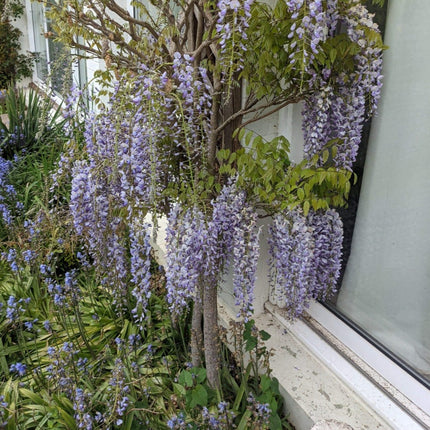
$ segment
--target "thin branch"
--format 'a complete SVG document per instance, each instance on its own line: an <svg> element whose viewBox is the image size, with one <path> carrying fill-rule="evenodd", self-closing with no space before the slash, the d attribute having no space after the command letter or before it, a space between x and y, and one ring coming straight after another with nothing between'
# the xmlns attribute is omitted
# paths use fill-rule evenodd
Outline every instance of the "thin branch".
<svg viewBox="0 0 430 430"><path fill-rule="evenodd" d="M117 2L111 1L107 1L105 4L110 10L114 12L123 19L128 22L142 27L148 30L151 35L157 40L159 40L160 35L147 21L143 21L135 18L131 16L129 12L125 9L119 6ZM150 15L146 10L148 16Z"/></svg>
<svg viewBox="0 0 430 430"><path fill-rule="evenodd" d="M219 73L215 69L213 77L213 88L214 88L212 100L211 114L210 125L210 136L208 144L208 165L211 173L213 174L215 170L215 165L216 151L218 136L221 130L216 129L218 122L219 110L220 98L222 85L220 81Z"/></svg>
<svg viewBox="0 0 430 430"><path fill-rule="evenodd" d="M256 106L246 109L241 109L232 115L228 118L216 129L215 133L219 133L227 126L237 118L254 112L263 111L273 106L276 106L276 108L265 114L259 115L243 124L240 126L242 127L245 125L266 117L278 111L289 104L293 103L297 103L298 101L302 100L303 96L301 95L300 97L284 99L284 102L273 100L266 104L262 106Z"/></svg>
<svg viewBox="0 0 430 430"><path fill-rule="evenodd" d="M251 123L260 120L269 116L277 112L288 105L294 103L296 103L302 99L300 98L296 98L298 99L289 99L285 101L286 102L280 104L270 111L263 114L259 115L244 122L240 125L240 129Z"/></svg>

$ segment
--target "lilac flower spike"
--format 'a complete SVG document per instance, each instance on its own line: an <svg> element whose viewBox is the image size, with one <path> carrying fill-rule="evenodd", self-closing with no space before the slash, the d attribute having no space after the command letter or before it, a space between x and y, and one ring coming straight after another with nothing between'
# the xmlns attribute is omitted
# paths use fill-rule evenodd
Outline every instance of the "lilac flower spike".
<svg viewBox="0 0 430 430"><path fill-rule="evenodd" d="M325 299L335 292L341 266L343 232L342 223L339 216L335 210L311 212L305 218L299 209L276 215L270 228L270 237L269 241L270 249L271 280L276 302L284 305L292 318L300 316L309 304L310 299Z"/></svg>
<svg viewBox="0 0 430 430"><path fill-rule="evenodd" d="M366 37L366 31L379 32L378 26L372 21L373 15L369 14L365 7L357 2L353 3L342 17L337 11L335 2L331 1L327 3L326 13L328 33L332 33L337 25L341 24L346 27L346 34L352 42L356 43L360 50L354 57L356 65L355 70L348 74L344 73L335 79L331 78L329 70L325 70L322 77L314 82L315 88L319 88L305 100L303 112L303 126L305 141L305 154L309 159L316 154L320 154L330 140L339 139L337 150L334 160L336 167L351 170L357 156L364 121L366 117L376 111L377 103L379 99L382 85L382 49L376 46L375 42ZM306 71L312 74L316 74L310 62L306 67Z"/></svg>
<svg viewBox="0 0 430 430"><path fill-rule="evenodd" d="M218 197L212 203L212 214L206 215L197 206L185 210L179 203L174 207L169 217L166 240L167 244L166 271L168 298L171 310L175 314L180 313L190 299L198 299L197 294L203 282L210 282L216 286L228 268L228 261L233 261L233 273L234 293L240 316L247 318L252 312L253 294L257 261L259 256L259 230L257 226L257 214L251 205L247 202L245 193L237 188L236 184L232 183L225 186Z"/></svg>

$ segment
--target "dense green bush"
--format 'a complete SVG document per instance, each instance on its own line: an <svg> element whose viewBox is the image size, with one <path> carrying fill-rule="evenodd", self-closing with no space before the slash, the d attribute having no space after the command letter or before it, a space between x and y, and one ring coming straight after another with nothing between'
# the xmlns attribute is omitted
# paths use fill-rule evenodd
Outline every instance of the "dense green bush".
<svg viewBox="0 0 430 430"><path fill-rule="evenodd" d="M8 1L6 0L0 0L0 89L6 88L10 85L13 85L22 78L31 76L34 59L33 55L20 53L20 39L22 32L13 26L12 22L23 14L24 8L19 0Z"/></svg>
<svg viewBox="0 0 430 430"><path fill-rule="evenodd" d="M11 87L7 92L5 98L3 111L7 116L7 121L3 122L0 118L0 155L6 159L12 159L16 153L17 156L24 151L25 153L38 151L42 145L46 149L51 144L60 136L64 136L64 120L61 116L61 111L60 107L55 107L53 102L47 97L41 98L34 89L25 90L21 89L16 90Z"/></svg>

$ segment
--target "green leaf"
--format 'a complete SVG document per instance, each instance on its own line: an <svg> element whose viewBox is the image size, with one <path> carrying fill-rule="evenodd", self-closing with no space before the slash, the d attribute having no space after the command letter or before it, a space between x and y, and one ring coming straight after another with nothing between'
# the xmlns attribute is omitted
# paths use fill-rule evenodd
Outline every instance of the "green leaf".
<svg viewBox="0 0 430 430"><path fill-rule="evenodd" d="M271 338L271 335L267 332L263 330L262 330L259 332L262 340L265 341L266 341Z"/></svg>
<svg viewBox="0 0 430 430"><path fill-rule="evenodd" d="M274 395L280 395L279 386L279 382L277 378L273 377L271 379L271 390Z"/></svg>
<svg viewBox="0 0 430 430"><path fill-rule="evenodd" d="M282 430L282 422L278 414L272 412L269 419L269 426L270 430Z"/></svg>
<svg viewBox="0 0 430 430"><path fill-rule="evenodd" d="M250 336L246 341L245 350L249 352L250 351L257 347L258 341L258 339L254 336Z"/></svg>
<svg viewBox="0 0 430 430"><path fill-rule="evenodd" d="M271 388L271 384L272 382L270 377L266 375L262 374L264 375L261 375L261 379L260 386L261 384L261 389L263 392L267 391Z"/></svg>
<svg viewBox="0 0 430 430"><path fill-rule="evenodd" d="M199 383L199 384L205 381L207 375L206 374L206 369L204 368L195 368L197 369L193 369L196 379L197 383Z"/></svg>
<svg viewBox="0 0 430 430"><path fill-rule="evenodd" d="M304 216L307 216L309 212L310 208L310 204L308 200L306 200L303 205L303 208Z"/></svg>
<svg viewBox="0 0 430 430"><path fill-rule="evenodd" d="M192 390L191 395L191 400L189 405L192 409L198 405L203 407L207 405L208 398L208 394L204 386L199 384Z"/></svg>
<svg viewBox="0 0 430 430"><path fill-rule="evenodd" d="M237 430L244 430L248 429L248 423L249 419L251 416L251 412L250 410L246 410L242 417L242 418L237 428Z"/></svg>
<svg viewBox="0 0 430 430"><path fill-rule="evenodd" d="M329 54L331 63L334 63L337 55L337 53L336 49L332 48L331 50L330 48L330 52Z"/></svg>
<svg viewBox="0 0 430 430"><path fill-rule="evenodd" d="M178 378L178 383L184 386L185 387L192 387L194 384L192 375L189 371L185 370L183 371L182 371Z"/></svg>
<svg viewBox="0 0 430 430"><path fill-rule="evenodd" d="M186 388L182 385L177 383L173 383L173 389L175 394L181 396L185 396L186 394Z"/></svg>

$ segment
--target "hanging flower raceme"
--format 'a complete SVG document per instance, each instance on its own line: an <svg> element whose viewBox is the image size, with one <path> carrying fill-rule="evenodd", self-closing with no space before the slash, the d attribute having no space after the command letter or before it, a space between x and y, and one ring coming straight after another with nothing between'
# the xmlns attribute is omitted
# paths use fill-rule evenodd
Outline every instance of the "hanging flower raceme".
<svg viewBox="0 0 430 430"><path fill-rule="evenodd" d="M253 311L254 288L256 277L256 269L259 256L259 229L257 225L258 215L254 208L247 200L245 191L239 189L235 183L232 181L224 187L219 195L213 202L213 213L210 231L210 248L213 253L213 261L212 266L224 272L228 269L227 260L232 262L235 305L239 307L239 315L248 318Z"/></svg>
<svg viewBox="0 0 430 430"><path fill-rule="evenodd" d="M149 271L147 229L143 221L137 226L137 220L143 220L147 210L157 204L162 171L157 148L161 119L147 106L156 103L149 95L154 90L156 95L160 86L166 84L161 78L152 80L146 77L134 93L135 99L131 106L128 101L129 93L134 88L122 87L119 83L109 106L99 114L87 118L84 135L85 141L85 159L76 161L72 170L72 185L70 207L77 233L83 237L97 269L103 280L104 285L110 288L115 302L121 306L126 305L130 280L135 285L133 292L137 302L133 313L136 320L143 321L148 295L148 277L136 265L142 263ZM126 235L129 226L130 238ZM155 91L151 86L156 85Z"/></svg>
<svg viewBox="0 0 430 430"><path fill-rule="evenodd" d="M327 37L332 35L336 29L337 9L337 0L330 0L324 5L322 0L288 0L286 4L293 20L288 37L292 42L286 46L289 56L291 64L300 68L302 74L307 73L313 68L315 57L320 51L320 45L326 41Z"/></svg>
<svg viewBox="0 0 430 430"><path fill-rule="evenodd" d="M169 220L166 237L166 280L167 298L171 312L175 315L181 313L183 309L187 307L190 299L200 299L196 296L203 281L204 281L208 263L207 247L208 230L207 221L202 211L196 207L184 210L179 203L172 210L169 216Z"/></svg>
<svg viewBox="0 0 430 430"><path fill-rule="evenodd" d="M151 251L150 236L149 232L150 226L135 221L131 226L130 231L130 263L131 281L135 286L131 293L136 300L136 306L132 309L132 313L135 320L142 329L146 313L147 304L151 294L151 273L150 269L151 263Z"/></svg>
<svg viewBox="0 0 430 430"><path fill-rule="evenodd" d="M376 35L380 32L366 8L356 1L341 14L328 3L325 16L333 15L328 20L331 29L341 25L345 27L347 37L356 47L358 51L353 58L355 65L354 70L347 73L343 72L335 77L330 69L324 69L322 76L315 78L313 85L314 91L305 101L303 112L303 125L305 140L305 153L308 158L321 153L325 146L331 141L336 141L336 151L333 160L336 167L351 170L357 156L363 125L367 115L374 113L379 99L382 85L382 48L375 38L366 37L366 32L373 31ZM307 67L307 72L316 77L316 73L310 62Z"/></svg>
<svg viewBox="0 0 430 430"><path fill-rule="evenodd" d="M181 205L177 204L170 213L166 239L167 247L166 272L168 299L172 312L178 315L187 304L190 299L199 299L198 295L201 285L205 282L209 282L216 287L221 280L223 274L228 270L228 262L232 261L234 293L240 316L247 318L252 312L253 292L254 288L256 267L259 254L259 230L257 226L257 214L251 205L247 202L245 193L237 188L235 184L229 184L223 188L220 194L212 203L213 208L212 214L207 216L198 208L183 209Z"/></svg>
<svg viewBox="0 0 430 430"><path fill-rule="evenodd" d="M177 97L174 115L182 121L179 125L178 134L183 134L183 138L186 140L185 145L190 145L190 153L200 149L201 143L207 139L207 133L209 125L211 102L211 91L210 82L205 67L194 67L194 58L187 54L183 54L176 52L173 56L173 78L176 84Z"/></svg>
<svg viewBox="0 0 430 430"><path fill-rule="evenodd" d="M246 46L248 23L251 16L251 6L254 0L219 0L217 4L218 10L218 15L216 28L217 33L220 37L219 46L220 46L221 64L224 73L222 79L226 79L230 83L233 72L241 69L243 64L243 56L247 50Z"/></svg>
<svg viewBox="0 0 430 430"><path fill-rule="evenodd" d="M343 225L339 215L334 209L324 211L312 211L308 214L307 221L307 225L311 228L313 241L312 278L312 285L310 289L313 298L325 300L332 294L336 293L337 283L341 269L342 259Z"/></svg>
<svg viewBox="0 0 430 430"><path fill-rule="evenodd" d="M276 303L286 307L291 317L300 316L308 305L311 298L320 299L327 298L329 294L335 291L336 283L340 273L343 235L342 223L336 211L332 210L325 212L310 212L306 218L298 208L275 216L271 225L269 242L270 248L271 281Z"/></svg>

